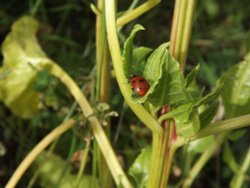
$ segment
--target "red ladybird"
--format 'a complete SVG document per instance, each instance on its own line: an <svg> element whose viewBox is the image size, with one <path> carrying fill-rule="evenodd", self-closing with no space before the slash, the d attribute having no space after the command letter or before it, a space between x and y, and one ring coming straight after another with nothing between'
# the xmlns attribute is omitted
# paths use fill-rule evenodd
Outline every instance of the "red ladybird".
<svg viewBox="0 0 250 188"><path fill-rule="evenodd" d="M149 88L149 85L147 81L142 77L137 75L134 75L130 77L130 80L129 80L132 87L132 90L137 94L140 96L144 96L147 92Z"/></svg>

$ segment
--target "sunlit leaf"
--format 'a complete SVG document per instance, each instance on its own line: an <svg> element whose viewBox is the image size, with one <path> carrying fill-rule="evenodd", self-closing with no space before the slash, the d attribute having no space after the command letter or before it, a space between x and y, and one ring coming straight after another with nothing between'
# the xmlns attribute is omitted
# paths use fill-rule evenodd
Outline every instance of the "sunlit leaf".
<svg viewBox="0 0 250 188"><path fill-rule="evenodd" d="M154 106L156 112L161 106L167 105L176 105L190 101L189 100L185 88L185 81L181 70L180 69L179 64L168 52L167 48L169 44L165 43L158 47L150 56L147 61L145 65L144 76L146 80L148 80L150 87L147 93L144 97L139 98L138 101L142 103L146 101L150 103Z"/></svg>
<svg viewBox="0 0 250 188"><path fill-rule="evenodd" d="M199 116L198 112L194 110L191 114L188 115L190 115L188 121L184 122L182 122L176 123L176 126L177 134L183 136L184 138L188 138L194 135L199 131L200 127L200 123Z"/></svg>
<svg viewBox="0 0 250 188"><path fill-rule="evenodd" d="M141 25L137 24L138 25L135 25L133 29L130 34L130 35L127 39L124 44L123 55L124 65L123 65L126 76L128 77L136 73L133 69L133 66L136 66L138 62L134 61L133 57L134 43L133 45L134 39L134 38L137 32L144 29ZM138 70L143 70L144 64L143 66L137 69ZM137 73L138 74L142 73L140 72L141 73Z"/></svg>
<svg viewBox="0 0 250 188"><path fill-rule="evenodd" d="M222 97L224 106L225 106L225 114L227 118L246 114L250 113L250 58L246 57L244 61L234 66L227 72L223 75L221 79L221 83L223 83Z"/></svg>
<svg viewBox="0 0 250 188"><path fill-rule="evenodd" d="M133 59L132 70L132 74L135 75L143 76L143 72L145 65L147 59L149 55L152 51L152 49L145 47L137 47L139 48L134 48L133 53Z"/></svg>
<svg viewBox="0 0 250 188"><path fill-rule="evenodd" d="M188 148L189 151L195 153L201 153L205 151L206 151L207 147L215 141L214 136L206 136L208 137L201 138L193 141L189 143Z"/></svg>
<svg viewBox="0 0 250 188"><path fill-rule="evenodd" d="M133 177L137 185L136 187L139 188L144 188L148 180L150 164L151 164L151 148L144 148L133 164L130 168L129 170L129 174Z"/></svg>
<svg viewBox="0 0 250 188"><path fill-rule="evenodd" d="M33 85L37 72L37 67L44 67L43 63L50 61L39 45L37 39L35 35L37 31L38 27L38 22L34 19L32 17L24 16L13 24L10 32L5 39L2 45L2 51L4 59L3 61L3 65L0 70L0 75L6 75L1 77L0 82L0 100L3 101L6 106L10 108L13 113L24 118L28 118L31 117L38 112L39 108L39 99L38 92L34 90Z"/></svg>

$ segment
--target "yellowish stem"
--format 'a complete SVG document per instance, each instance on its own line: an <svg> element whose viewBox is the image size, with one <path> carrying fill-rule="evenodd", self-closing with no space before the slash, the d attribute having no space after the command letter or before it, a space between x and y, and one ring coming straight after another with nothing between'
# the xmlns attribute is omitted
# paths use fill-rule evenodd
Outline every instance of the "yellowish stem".
<svg viewBox="0 0 250 188"><path fill-rule="evenodd" d="M186 60L188 51L188 47L190 39L192 28L192 24L194 11L196 3L196 0L189 0L187 4L186 10L185 23L183 30L183 37L181 42L180 55L179 62L180 60L180 66L183 71L184 69Z"/></svg>
<svg viewBox="0 0 250 188"><path fill-rule="evenodd" d="M120 47L118 39L116 27L115 10L115 0L107 0L105 1L106 15L106 24L107 30L108 40L111 56L113 63L116 76L121 92L130 108L145 125L153 132L158 133L162 133L162 130L159 124L146 110L142 105L132 100L132 92L129 84L127 84L127 79L124 72L123 67L123 62L121 56Z"/></svg>
<svg viewBox="0 0 250 188"><path fill-rule="evenodd" d="M56 128L38 143L32 150L25 158L15 171L8 183L7 182L6 188L12 188L16 187L17 184L20 179L24 173L31 164L39 155L47 146L63 133L72 127L74 123L74 120L70 119L62 124Z"/></svg>
<svg viewBox="0 0 250 188"><path fill-rule="evenodd" d="M140 16L146 12L151 9L159 3L160 3L160 0L149 0L146 2L134 9L125 13L125 14L117 19L117 26L122 26L126 24Z"/></svg>
<svg viewBox="0 0 250 188"><path fill-rule="evenodd" d="M93 114L94 113L89 103L79 88L76 84L59 66L54 63L51 69L51 73L57 77L67 86L71 93L72 94L82 110L85 117L89 117L88 119L91 125L92 130L96 140L108 165L113 177L116 184L116 185L120 185L121 183L124 187L128 188L132 187L125 174L120 165L111 145L101 125L98 120Z"/></svg>

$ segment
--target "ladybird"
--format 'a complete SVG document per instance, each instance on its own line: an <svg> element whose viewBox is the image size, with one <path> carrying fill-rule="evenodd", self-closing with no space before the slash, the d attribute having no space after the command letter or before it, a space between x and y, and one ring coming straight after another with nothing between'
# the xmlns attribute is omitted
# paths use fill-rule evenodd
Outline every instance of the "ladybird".
<svg viewBox="0 0 250 188"><path fill-rule="evenodd" d="M131 76L129 80L132 87L132 90L137 94L142 97L143 96L146 94L149 88L149 85L147 81L142 77L137 75L132 75L134 76Z"/></svg>

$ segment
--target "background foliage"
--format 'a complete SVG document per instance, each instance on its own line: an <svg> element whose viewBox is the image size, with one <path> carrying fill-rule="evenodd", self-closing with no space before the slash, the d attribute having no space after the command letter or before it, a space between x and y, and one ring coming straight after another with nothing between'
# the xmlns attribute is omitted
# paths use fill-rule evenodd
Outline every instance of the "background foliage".
<svg viewBox="0 0 250 188"><path fill-rule="evenodd" d="M12 23L22 16L27 14L35 16L42 24L38 33L39 42L49 57L57 62L81 85L86 82L91 83L83 92L93 100L93 88L95 77L90 74L95 64L95 17L90 8L90 1L69 0L64 4L60 1L36 1L30 0L25 2L10 0L1 4L0 11L0 40L1 44L9 31ZM244 59L245 54L250 51L250 32L249 28L250 10L247 0L239 1L226 1L205 0L198 1L186 69L186 73L200 63L200 71L198 75L200 88L205 87L206 92L210 91L218 78L232 66ZM4 185L20 162L31 148L42 138L64 119L73 103L73 98L66 92L66 88L56 79L43 72L34 86L37 90L45 93L42 99L42 109L41 113L29 120L16 117L0 102L0 185ZM119 112L120 116L111 119L113 145L125 164L125 169L130 166L141 149L150 142L150 133L123 104L123 100L114 79L112 79L112 94L111 109ZM164 1L155 8L122 29L119 37L123 43L134 25L138 22L147 29L136 36L136 44L155 48L164 42L168 42L173 8L173 1ZM194 187L215 186L227 187L233 173L226 164L221 160L221 156L231 152L237 153L235 161L241 161L248 147L249 137L240 137L241 134L249 134L250 131L243 133L236 132L232 138L235 142L229 141L232 150L218 151L217 155L207 164L195 183ZM58 141L56 152L61 158L69 160L72 153L83 147L82 139L75 133L79 130L70 131ZM183 151L179 150L176 155L173 174L170 181L174 183L178 181L178 170L184 169L184 159L180 157ZM31 169L19 185L27 185L32 169ZM120 8L126 10L130 3L118 1ZM89 165L87 174L92 171ZM72 114L77 114L77 108Z"/></svg>

